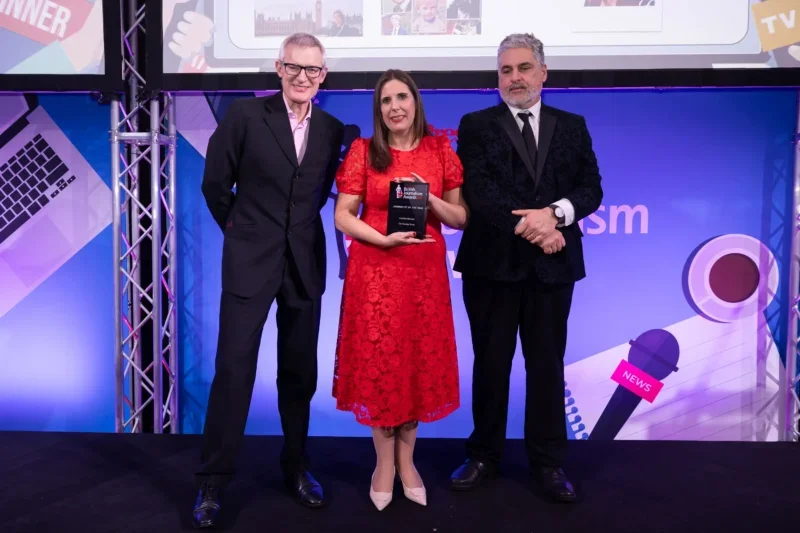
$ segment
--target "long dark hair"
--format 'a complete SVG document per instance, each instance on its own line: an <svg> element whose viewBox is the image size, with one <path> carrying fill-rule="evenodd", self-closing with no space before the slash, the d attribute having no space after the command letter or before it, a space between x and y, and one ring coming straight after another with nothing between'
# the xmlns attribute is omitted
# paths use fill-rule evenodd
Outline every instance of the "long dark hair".
<svg viewBox="0 0 800 533"><path fill-rule="evenodd" d="M411 76L402 70L390 69L383 74L376 85L373 102L373 136L369 148L369 161L371 166L380 172L384 172L392 163L392 157L389 147L389 129L384 123L381 111L381 93L385 84L392 80L396 80L407 85L415 102L415 117L412 126L414 141L420 140L426 136L431 135L425 116L421 97L418 89Z"/></svg>

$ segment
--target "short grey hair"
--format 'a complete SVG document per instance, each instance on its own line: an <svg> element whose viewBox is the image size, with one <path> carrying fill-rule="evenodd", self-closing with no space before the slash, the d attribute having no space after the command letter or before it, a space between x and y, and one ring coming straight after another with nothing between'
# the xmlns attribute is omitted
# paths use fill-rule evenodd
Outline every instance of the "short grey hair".
<svg viewBox="0 0 800 533"><path fill-rule="evenodd" d="M499 46L497 54L498 69L500 65L500 56L509 49L520 48L530 49L533 53L534 57L540 66L545 66L545 61L544 46L542 42L532 34L528 33L518 33L509 35L503 39Z"/></svg>
<svg viewBox="0 0 800 533"><path fill-rule="evenodd" d="M294 46L306 48L311 48L316 47L321 51L323 58L323 66L326 66L326 52L324 47L320 40L313 35L306 33L295 33L285 38L280 47L278 59L283 62L286 48L290 46Z"/></svg>

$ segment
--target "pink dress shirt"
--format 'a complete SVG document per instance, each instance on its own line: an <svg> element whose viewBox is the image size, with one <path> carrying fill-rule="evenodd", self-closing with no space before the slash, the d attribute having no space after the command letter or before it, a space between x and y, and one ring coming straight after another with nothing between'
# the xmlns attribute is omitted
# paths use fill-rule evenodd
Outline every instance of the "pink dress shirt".
<svg viewBox="0 0 800 533"><path fill-rule="evenodd" d="M308 112L303 120L299 121L297 116L290 108L289 104L284 94L284 99L287 109L294 140L298 163L301 163L305 152L307 143L310 120L313 104L309 102L309 108Z"/></svg>

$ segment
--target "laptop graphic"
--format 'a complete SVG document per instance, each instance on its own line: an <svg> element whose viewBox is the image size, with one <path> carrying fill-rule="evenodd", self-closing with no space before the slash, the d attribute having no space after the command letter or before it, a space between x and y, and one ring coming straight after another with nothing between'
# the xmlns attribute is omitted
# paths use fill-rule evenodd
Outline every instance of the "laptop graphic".
<svg viewBox="0 0 800 533"><path fill-rule="evenodd" d="M109 189L32 95L2 95L0 101L0 316L1 318L112 222L112 195Z"/></svg>

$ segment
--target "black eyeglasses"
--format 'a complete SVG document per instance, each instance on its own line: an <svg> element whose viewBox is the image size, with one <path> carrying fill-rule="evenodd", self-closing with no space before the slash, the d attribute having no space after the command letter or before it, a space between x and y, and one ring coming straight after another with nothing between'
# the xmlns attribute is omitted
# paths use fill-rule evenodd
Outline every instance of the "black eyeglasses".
<svg viewBox="0 0 800 533"><path fill-rule="evenodd" d="M281 61L281 63L288 74L292 76L296 76L300 74L304 69L308 78L317 78L321 73L323 69L322 67L314 66L303 66L295 64L285 62Z"/></svg>

